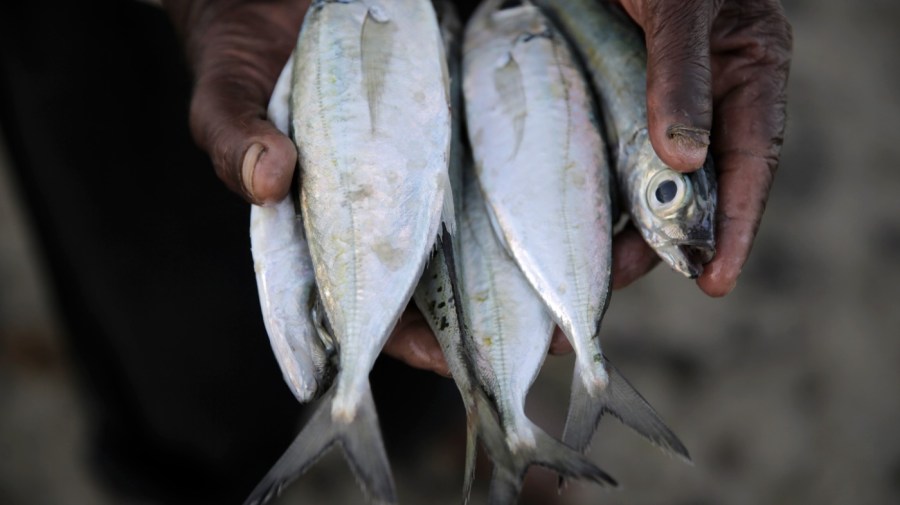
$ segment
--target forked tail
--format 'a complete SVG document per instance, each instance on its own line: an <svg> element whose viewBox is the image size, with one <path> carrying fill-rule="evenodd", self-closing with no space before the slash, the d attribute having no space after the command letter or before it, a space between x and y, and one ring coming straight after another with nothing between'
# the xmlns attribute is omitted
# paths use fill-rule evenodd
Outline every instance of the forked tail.
<svg viewBox="0 0 900 505"><path fill-rule="evenodd" d="M573 376L571 398L562 440L569 446L581 452L585 451L603 414L609 413L668 454L675 456L690 463L691 459L686 448L678 438L668 427L650 405L604 356L603 361L609 376L608 387L592 396L586 388L577 367Z"/></svg>
<svg viewBox="0 0 900 505"><path fill-rule="evenodd" d="M380 431L375 405L369 387L365 390L353 420L348 423L331 418L332 405L337 388L333 387L322 399L315 413L285 452L246 499L243 505L261 505L276 497L282 489L310 468L334 443L339 443L355 476L372 502L379 504L393 504L397 502L393 479Z"/></svg>
<svg viewBox="0 0 900 505"><path fill-rule="evenodd" d="M489 505L509 505L517 503L526 471L532 465L544 466L553 470L565 477L592 481L602 486L618 486L613 478L590 462L586 457L550 436L535 424L531 425L535 441L534 447L523 446L517 447L515 452L508 446L506 434L501 425L496 410L484 404L489 401L486 396L477 395L478 435L495 464L489 491Z"/></svg>

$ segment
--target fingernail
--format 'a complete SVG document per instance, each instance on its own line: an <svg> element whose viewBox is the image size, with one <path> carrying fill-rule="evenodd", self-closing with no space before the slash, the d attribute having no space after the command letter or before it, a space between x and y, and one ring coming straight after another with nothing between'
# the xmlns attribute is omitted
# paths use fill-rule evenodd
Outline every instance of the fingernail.
<svg viewBox="0 0 900 505"><path fill-rule="evenodd" d="M251 199L255 199L254 188L254 175L259 159L266 149L261 143L254 143L249 147L244 156L242 164L241 174L242 184L244 189Z"/></svg>
<svg viewBox="0 0 900 505"><path fill-rule="evenodd" d="M690 166L697 168L703 164L706 158L708 148L710 144L710 133L708 130L680 124L676 124L669 127L666 131L666 136L674 145L679 153Z"/></svg>
<svg viewBox="0 0 900 505"><path fill-rule="evenodd" d="M682 144L691 149L706 149L710 144L710 133L708 130L680 124L674 124L669 127L666 132L667 137L677 143Z"/></svg>

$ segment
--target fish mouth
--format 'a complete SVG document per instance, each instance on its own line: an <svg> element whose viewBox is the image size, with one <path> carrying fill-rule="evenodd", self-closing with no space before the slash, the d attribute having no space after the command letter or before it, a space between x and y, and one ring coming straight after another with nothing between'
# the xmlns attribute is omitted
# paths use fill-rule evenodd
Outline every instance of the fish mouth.
<svg viewBox="0 0 900 505"><path fill-rule="evenodd" d="M682 242L684 243L673 244L662 247L657 250L658 254L675 270L689 278L695 279L703 273L704 265L710 262L713 258L715 254L715 249L712 244L705 242Z"/></svg>

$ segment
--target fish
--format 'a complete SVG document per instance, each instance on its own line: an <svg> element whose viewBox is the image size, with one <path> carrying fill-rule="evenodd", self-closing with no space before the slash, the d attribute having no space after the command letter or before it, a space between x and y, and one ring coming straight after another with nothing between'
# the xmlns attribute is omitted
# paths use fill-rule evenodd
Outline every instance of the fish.
<svg viewBox="0 0 900 505"><path fill-rule="evenodd" d="M305 16L296 47L291 92L291 127L300 165L300 205L321 305L337 346L338 371L333 384L299 435L247 499L247 504L265 502L314 463L328 449L338 443L354 473L371 502L396 504L396 492L368 379L371 368L405 308L424 269L442 224L454 233L454 211L448 169L451 130L448 71L435 10L429 0L315 0Z"/></svg>
<svg viewBox="0 0 900 505"><path fill-rule="evenodd" d="M328 388L335 372L335 367L331 359L334 354L334 344L323 340L320 330L321 324L313 315L317 295L312 262L302 223L302 217L297 214L294 199L289 196L272 206L251 205L250 229L251 249L262 315L271 346L286 383L298 401L304 403L311 401ZM289 107L290 77L293 65L289 58L277 82L268 107L268 117L281 132L287 135L289 130Z"/></svg>
<svg viewBox="0 0 900 505"><path fill-rule="evenodd" d="M613 147L615 172L621 189L623 204L646 243L673 269L690 278L697 278L703 271L703 266L715 256L715 214L717 202L717 186L712 155L699 170L684 175L668 167L657 156L651 144L648 131L646 100L646 51L640 30L625 15L607 3L590 0L536 0L571 40L592 79L594 88L601 99L607 135Z"/></svg>
<svg viewBox="0 0 900 505"><path fill-rule="evenodd" d="M449 155L448 174L453 196L454 210L462 209L463 169L464 158L470 158L468 150L464 142L463 126L463 101L461 83L461 47L462 25L453 0L432 0L438 17L440 30L446 58L449 87L449 96L451 119L451 143ZM454 228L458 223L458 218L454 212Z"/></svg>
<svg viewBox="0 0 900 505"><path fill-rule="evenodd" d="M497 402L504 406L513 405L507 411L516 412L516 408L524 414L524 393L514 398L507 398L508 388L486 390L479 378L490 370L488 363L478 359L475 343L468 335L472 324L461 300L466 300L458 274L460 249L466 250L465 240L471 237L451 236L445 228L441 238L414 294L414 300L437 338L462 398L467 418L466 462L463 489L464 504L468 501L473 483L477 439L481 439L488 455L494 461L495 469L490 502L497 504L514 502L521 486L522 475L530 462L542 463L560 468L569 475L611 480L608 476L582 457L534 426L525 427L535 445L512 452L507 442L508 434L520 431L502 427L503 419L519 419L500 414ZM451 2L436 2L445 43L451 78L451 100L454 122L449 170L454 192L456 210L462 208L463 165L471 168L472 163L462 142L458 114L461 101L458 74L459 60L459 23ZM479 271L475 275L494 275L490 270ZM494 241L492 232L488 229L488 239ZM542 360L537 361L533 376ZM534 296L527 287L526 295ZM511 261L501 252L504 261ZM504 344L498 337L497 346ZM543 310L538 299L538 310ZM524 282L519 275L520 287ZM517 313L508 316L515 319ZM552 321L548 330L552 333Z"/></svg>
<svg viewBox="0 0 900 505"><path fill-rule="evenodd" d="M602 137L591 117L590 93L561 36L537 7L527 1L487 0L477 9L467 27L464 49L464 89L469 134L477 177L484 194L495 232L574 347L578 371L590 391L601 391L609 383L596 334L599 320L608 301L611 258L611 222L608 174Z"/></svg>
<svg viewBox="0 0 900 505"><path fill-rule="evenodd" d="M452 238L445 231L414 292L413 299L439 343L452 377L460 393L465 409L467 421L467 434L463 490L463 503L467 503L473 486L476 456L479 418L478 409L491 409L490 403L478 388L472 374L473 366L468 360L463 341L464 319L457 302L460 298L456 278L457 267L454 252L455 246Z"/></svg>
<svg viewBox="0 0 900 505"><path fill-rule="evenodd" d="M601 415L608 411L653 442L678 454L688 454L683 445L642 397L624 380L602 352L599 339L600 325L610 299L612 224L609 166L605 157L605 145L595 117L590 88L562 34L532 1L489 0L481 4L467 26L464 47L464 90L469 135L478 179L495 234L573 347L576 354L569 408L563 442L583 452L592 437Z"/></svg>
<svg viewBox="0 0 900 505"><path fill-rule="evenodd" d="M472 365L468 362L462 335L466 328L465 317L461 311L458 279L457 242L444 226L440 238L413 295L413 299L439 343L451 374L460 393L467 416L467 435L463 489L463 504L468 502L474 481L479 417L477 413L478 409L492 409L490 403L478 389L475 381L472 377ZM462 139L460 110L462 105L459 77L461 24L453 2L449 0L433 1L437 13L448 66L452 125L448 172L454 199L454 210L462 209L462 165L465 148ZM458 226L458 215L454 214L454 227ZM497 419L495 414L484 419Z"/></svg>
<svg viewBox="0 0 900 505"><path fill-rule="evenodd" d="M465 336L478 381L496 404L503 438L495 443L504 443L505 457L496 462L489 493L489 501L493 504L515 503L528 466L536 464L551 468L565 476L590 480L601 485L617 486L616 481L580 454L549 435L525 415L525 398L546 357L555 326L543 303L513 260L498 241L491 227L481 190L472 176L465 188L465 199L460 226L460 243L462 268L461 287L464 310L469 322Z"/></svg>

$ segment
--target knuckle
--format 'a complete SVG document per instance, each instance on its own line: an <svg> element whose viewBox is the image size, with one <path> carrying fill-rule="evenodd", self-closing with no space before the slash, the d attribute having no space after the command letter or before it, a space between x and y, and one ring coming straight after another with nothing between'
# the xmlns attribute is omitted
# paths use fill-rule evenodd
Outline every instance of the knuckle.
<svg viewBox="0 0 900 505"><path fill-rule="evenodd" d="M694 0L683 2L667 2L658 0L649 2L645 25L648 37L648 45L654 45L653 49L662 50L668 47L680 47L682 52L695 53L706 50L708 43L713 10L712 2L704 0Z"/></svg>
<svg viewBox="0 0 900 505"><path fill-rule="evenodd" d="M750 2L735 2L724 8L720 14L728 26L732 27L729 31L731 36L741 41L740 55L750 64L786 70L791 58L793 43L793 35L792 28L780 3L774 0L762 0Z"/></svg>

